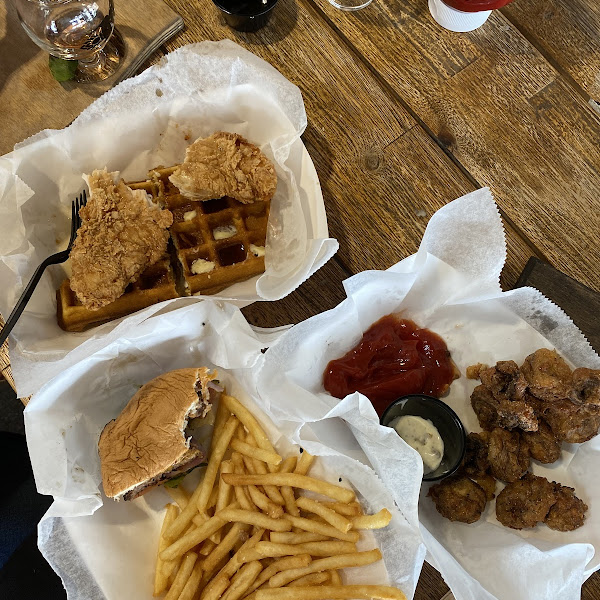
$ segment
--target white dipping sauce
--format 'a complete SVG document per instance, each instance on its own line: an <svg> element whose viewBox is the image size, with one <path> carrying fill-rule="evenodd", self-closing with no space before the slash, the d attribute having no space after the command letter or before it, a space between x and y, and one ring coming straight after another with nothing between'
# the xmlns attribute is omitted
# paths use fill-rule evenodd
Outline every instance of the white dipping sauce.
<svg viewBox="0 0 600 600"><path fill-rule="evenodd" d="M420 454L423 460L425 474L432 472L439 466L442 460L444 452L444 443L437 429L431 421L417 416L408 415L396 418L390 424L396 431L403 440Z"/></svg>

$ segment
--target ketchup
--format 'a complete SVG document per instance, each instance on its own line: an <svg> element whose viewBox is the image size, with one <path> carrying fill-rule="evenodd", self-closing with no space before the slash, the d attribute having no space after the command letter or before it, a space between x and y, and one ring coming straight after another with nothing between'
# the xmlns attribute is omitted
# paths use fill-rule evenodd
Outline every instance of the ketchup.
<svg viewBox="0 0 600 600"><path fill-rule="evenodd" d="M513 0L443 0L444 3L453 8L465 12L475 12L492 10L501 8L510 3Z"/></svg>
<svg viewBox="0 0 600 600"><path fill-rule="evenodd" d="M341 358L330 361L324 373L324 387L329 393L340 399L357 390L369 398L380 416L391 402L401 396L409 394L423 394L439 397L456 376L456 369L446 345L440 336L429 330L420 328L412 321L388 315L373 324L364 334L360 343Z"/></svg>

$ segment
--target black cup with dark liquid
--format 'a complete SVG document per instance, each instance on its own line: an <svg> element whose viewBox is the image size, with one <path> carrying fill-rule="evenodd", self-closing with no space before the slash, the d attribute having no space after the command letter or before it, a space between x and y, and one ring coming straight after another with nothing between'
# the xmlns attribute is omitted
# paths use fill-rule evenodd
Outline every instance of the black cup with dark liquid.
<svg viewBox="0 0 600 600"><path fill-rule="evenodd" d="M214 4L220 9L228 25L234 29L239 31L250 32L255 31L264 26L267 22L271 12L278 0L213 0Z"/></svg>

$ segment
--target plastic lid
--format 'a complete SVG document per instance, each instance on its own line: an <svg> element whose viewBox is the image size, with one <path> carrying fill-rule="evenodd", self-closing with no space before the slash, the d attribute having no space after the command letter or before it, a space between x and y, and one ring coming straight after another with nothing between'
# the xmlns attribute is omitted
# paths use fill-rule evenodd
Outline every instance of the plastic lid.
<svg viewBox="0 0 600 600"><path fill-rule="evenodd" d="M485 23L492 11L468 12L459 11L447 5L441 0L429 0L429 9L432 16L437 23L448 30L456 32L464 32L471 31L479 27Z"/></svg>

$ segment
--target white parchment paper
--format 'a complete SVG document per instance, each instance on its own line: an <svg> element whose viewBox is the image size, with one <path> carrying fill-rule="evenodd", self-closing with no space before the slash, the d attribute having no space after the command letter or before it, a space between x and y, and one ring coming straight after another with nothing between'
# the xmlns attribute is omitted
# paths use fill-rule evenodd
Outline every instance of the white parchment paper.
<svg viewBox="0 0 600 600"><path fill-rule="evenodd" d="M394 515L390 527L361 538L360 550L380 546L385 561L362 569L347 570L347 582L392 583L412 595L425 555L417 519L417 504L422 471L421 460L391 431L370 420L371 405L359 395L350 396L325 414L297 409L299 398L292 395L279 397L277 413L272 412L255 390L256 374L264 357L261 351L280 335L280 330L253 330L234 305L207 300L158 317L152 316L142 322L123 323L122 336L53 379L32 398L25 411L27 438L38 492L54 495L55 501L39 525L39 548L62 579L70 600L123 599L144 600L152 597L153 568L161 522L169 496L160 488L132 502L115 502L102 496L97 441L105 423L116 417L140 386L157 375L172 369L204 365L217 368L229 391L245 403L260 420L277 449L284 454L298 453L300 446L321 457L310 471L332 482L353 487L367 512L389 507ZM386 487L379 475L382 465L405 474L391 487Z"/></svg>
<svg viewBox="0 0 600 600"><path fill-rule="evenodd" d="M145 180L148 170L159 165L169 166L183 161L187 145L218 130L237 132L258 145L274 162L279 179L269 218L265 274L231 287L212 298L227 299L241 307L257 300L275 300L285 297L325 263L337 251L337 241L329 238L322 196L316 172L300 137L306 126L306 116L300 91L270 65L230 41L208 42L182 47L165 58L161 64L115 87L93 103L66 130L46 130L27 140L0 161L0 312L7 318L36 267L49 255L66 247L70 230L71 201L85 186L81 175L99 167L120 172L125 181ZM69 272L68 263L48 269L14 330L10 344L11 364L19 396L27 396L67 365L61 361L84 341L105 336L119 324L119 320L81 334L64 333L57 325L55 292Z"/></svg>
<svg viewBox="0 0 600 600"><path fill-rule="evenodd" d="M531 287L502 293L498 280L506 255L504 235L500 217L489 190L483 189L451 202L436 213L430 221L418 252L386 271L365 271L344 282L347 299L334 309L314 317L290 329L267 351L257 386L271 413L292 420L295 416L278 408L279 397L302 397L302 401L294 405L303 411L325 414L343 404L324 391L321 378L328 362L343 355L359 341L364 331L382 316L397 312L442 336L463 376L452 383L446 402L456 411L468 431L481 431L468 399L477 382L465 379L466 366L512 359L519 363L530 353L541 347L556 348L572 365L600 368L600 359L564 312ZM441 517L426 494L429 486L423 484L418 514L430 562L439 569L458 600L577 600L580 596L582 583L600 564L600 557L593 554L600 545L600 482L597 476L600 457L600 436L584 444L563 445L562 459L549 466L532 461L532 472L575 488L578 496L589 506L585 525L576 531L564 533L551 530L543 525L520 532L500 526L495 517L495 502L489 503L481 520L471 525L452 523ZM378 463L378 473L390 491L407 475L393 464ZM374 410L365 408L365 419L374 424L378 421Z"/></svg>

